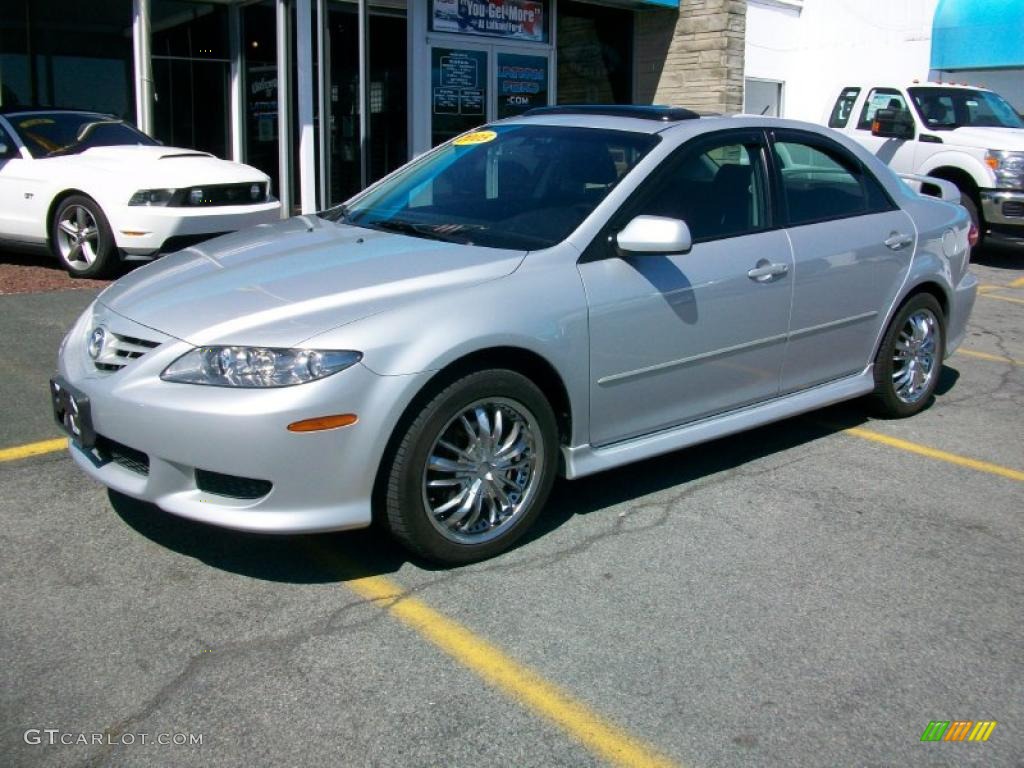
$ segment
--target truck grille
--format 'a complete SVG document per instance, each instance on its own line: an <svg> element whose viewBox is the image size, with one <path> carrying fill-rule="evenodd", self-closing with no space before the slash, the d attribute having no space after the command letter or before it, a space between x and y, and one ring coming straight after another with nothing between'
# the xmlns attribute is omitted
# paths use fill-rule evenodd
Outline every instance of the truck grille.
<svg viewBox="0 0 1024 768"><path fill-rule="evenodd" d="M1003 202L1002 209L1003 215L1008 218L1024 218L1024 202L1016 201Z"/></svg>
<svg viewBox="0 0 1024 768"><path fill-rule="evenodd" d="M160 345L160 342L119 334L105 329L106 337L99 355L94 359L94 365L98 370L112 372L119 370L133 360L139 358Z"/></svg>

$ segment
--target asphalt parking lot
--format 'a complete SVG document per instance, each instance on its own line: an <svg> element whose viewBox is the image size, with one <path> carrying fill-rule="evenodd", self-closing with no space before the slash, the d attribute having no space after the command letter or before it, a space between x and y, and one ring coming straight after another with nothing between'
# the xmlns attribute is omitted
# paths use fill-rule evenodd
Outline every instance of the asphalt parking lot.
<svg viewBox="0 0 1024 768"><path fill-rule="evenodd" d="M60 435L51 420L46 382L60 338L97 289L0 295L0 527L3 616L0 628L2 764L14 766L545 766L634 765L717 766L1024 766L1024 249L988 248L974 259L982 287L963 350L947 361L934 404L910 421L871 421L856 402L576 482L561 482L537 530L516 550L486 563L443 571L412 560L376 532L285 538L237 534L182 521L89 482L51 442ZM998 721L987 742L921 742L922 731L932 720Z"/></svg>

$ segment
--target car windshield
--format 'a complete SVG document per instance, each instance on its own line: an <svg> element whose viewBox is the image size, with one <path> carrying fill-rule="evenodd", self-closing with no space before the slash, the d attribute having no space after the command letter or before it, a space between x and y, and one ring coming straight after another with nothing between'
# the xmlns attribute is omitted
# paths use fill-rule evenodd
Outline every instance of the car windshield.
<svg viewBox="0 0 1024 768"><path fill-rule="evenodd" d="M995 127L1024 128L1024 121L1007 101L994 92L971 90L960 88L929 88L910 88L909 93L925 125L932 130L951 130L962 127Z"/></svg>
<svg viewBox="0 0 1024 768"><path fill-rule="evenodd" d="M121 145L158 145L156 141L115 117L93 113L63 112L43 112L8 114L8 119L16 132L33 157L38 158L78 153L94 147Z"/></svg>
<svg viewBox="0 0 1024 768"><path fill-rule="evenodd" d="M457 138L398 171L395 175L344 205L320 214L325 218L367 228L399 232L419 237L492 247L534 250L558 244L576 228L659 140L655 135L613 130L521 124L498 124Z"/></svg>

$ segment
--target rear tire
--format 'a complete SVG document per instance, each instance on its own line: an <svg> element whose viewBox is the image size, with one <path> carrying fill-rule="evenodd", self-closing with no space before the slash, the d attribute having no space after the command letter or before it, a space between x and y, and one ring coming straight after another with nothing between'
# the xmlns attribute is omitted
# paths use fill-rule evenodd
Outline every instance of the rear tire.
<svg viewBox="0 0 1024 768"><path fill-rule="evenodd" d="M977 240L972 246L972 248L980 248L983 244L985 238L984 225L981 219L977 204L971 195L966 190L961 190L961 204L967 211L977 234Z"/></svg>
<svg viewBox="0 0 1024 768"><path fill-rule="evenodd" d="M433 397L406 429L391 459L384 502L387 524L392 534L409 550L425 558L445 565L458 565L489 558L511 547L527 530L546 502L555 478L558 456L558 429L551 405L533 382L516 372L500 369L473 373L452 382Z"/></svg>
<svg viewBox="0 0 1024 768"><path fill-rule="evenodd" d="M89 197L82 195L72 195L61 201L56 210L50 225L50 247L53 254L72 277L89 278L98 278L106 276L112 271L118 259L118 252L111 228L99 205Z"/></svg>
<svg viewBox="0 0 1024 768"><path fill-rule="evenodd" d="M920 293L911 297L897 312L882 341L874 363L875 390L872 400L873 409L878 415L889 418L904 418L920 412L930 403L937 385L943 362L946 336L944 315L939 304L931 294Z"/></svg>

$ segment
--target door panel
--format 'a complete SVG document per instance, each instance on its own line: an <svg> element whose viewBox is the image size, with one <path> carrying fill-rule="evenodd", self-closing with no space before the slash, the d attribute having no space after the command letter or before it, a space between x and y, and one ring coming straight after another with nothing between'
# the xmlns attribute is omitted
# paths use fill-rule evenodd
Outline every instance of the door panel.
<svg viewBox="0 0 1024 768"><path fill-rule="evenodd" d="M589 301L591 352L591 437L593 444L603 444L673 426L777 395L792 297L792 252L785 232L771 229L765 137L760 131L740 130L708 135L687 143L677 150L610 222L608 230L591 246L580 266ZM694 245L686 254L623 255L614 247L615 235L639 214L679 218L688 224Z"/></svg>
<svg viewBox="0 0 1024 768"><path fill-rule="evenodd" d="M846 149L824 136L797 131L775 130L772 149L780 200L784 208L795 261L793 307L781 391L790 392L859 372L871 361L876 334L909 267L914 250L916 231L909 216L893 204L876 178Z"/></svg>
<svg viewBox="0 0 1024 768"><path fill-rule="evenodd" d="M898 210L793 228L789 231L795 258L793 315L782 383L782 392L793 391L862 371L871 358L877 332L909 267L913 245L894 252L883 243L893 233L914 233L908 214Z"/></svg>
<svg viewBox="0 0 1024 768"><path fill-rule="evenodd" d="M589 301L591 348L591 442L598 445L654 431L772 397L777 393L788 325L792 285L788 279L759 283L746 275L762 259L791 265L790 245L783 231L774 231L698 244L686 255L610 258L579 265Z"/></svg>

